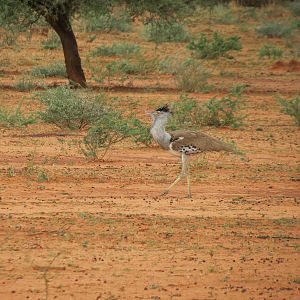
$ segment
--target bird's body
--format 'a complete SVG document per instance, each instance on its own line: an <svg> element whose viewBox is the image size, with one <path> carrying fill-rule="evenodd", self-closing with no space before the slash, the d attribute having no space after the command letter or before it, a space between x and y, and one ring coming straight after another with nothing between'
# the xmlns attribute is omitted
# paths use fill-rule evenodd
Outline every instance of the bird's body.
<svg viewBox="0 0 300 300"><path fill-rule="evenodd" d="M165 106L160 108L151 114L153 118L153 123L150 132L154 139L163 149L168 150L174 155L181 156L182 160L182 172L177 178L163 194L168 193L173 186L182 178L187 177L188 185L188 196L191 197L189 170L188 159L191 155L205 152L220 151L233 151L231 146L216 138L210 136L201 132L182 130L167 132L165 129L168 119L172 115L168 107Z"/></svg>

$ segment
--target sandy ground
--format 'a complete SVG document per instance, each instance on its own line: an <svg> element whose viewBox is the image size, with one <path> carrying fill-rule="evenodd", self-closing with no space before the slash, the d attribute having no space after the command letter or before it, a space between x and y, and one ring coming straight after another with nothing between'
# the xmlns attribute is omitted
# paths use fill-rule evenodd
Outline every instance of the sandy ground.
<svg viewBox="0 0 300 300"><path fill-rule="evenodd" d="M300 299L300 246L299 131L292 118L281 113L273 94L278 92L289 98L300 90L298 65L289 59L276 63L265 62L261 64L251 53L251 35L245 35L245 48L235 62L220 61L220 67L236 75L224 78L217 73L211 80L218 90L207 94L190 94L201 102L219 93L226 93L231 86L244 83L248 85L246 92L246 125L239 129L224 129L204 128L207 133L234 141L246 154L246 159L233 155L210 154L194 159L192 170L192 199L186 198L187 190L186 182L178 184L169 195L160 198L159 193L172 182L180 170L178 159L154 145L146 147L128 142L115 145L104 161L88 161L76 147L73 141L82 138L84 132L67 132L42 123L23 128L0 128L0 299L107 299L182 299L186 300L221 299ZM31 97L35 92L19 92L13 84L27 71L44 60L51 62L55 56L62 58L61 50L45 51L37 44L43 37L34 34L32 41L27 41L19 52L10 47L1 49L2 57L11 63L2 70L0 96L0 104L12 110L22 100L25 112L40 110L42 105ZM161 76L160 85L154 75L147 78L133 78L130 84L113 84L107 94L125 99L132 98L140 104L135 110L145 121L144 110L154 108L156 104L180 99L180 93L169 76ZM86 36L83 32L78 36L83 58L91 49L107 40L110 35L99 35L94 44L85 44ZM91 72L87 70L88 81L96 93L99 87L91 78ZM160 46L161 51L175 52L177 45ZM48 79L49 84L65 84L65 79ZM125 39L126 35L112 35L113 39ZM155 47L150 43L140 42L147 47ZM136 42L137 38L133 32L131 39Z"/></svg>

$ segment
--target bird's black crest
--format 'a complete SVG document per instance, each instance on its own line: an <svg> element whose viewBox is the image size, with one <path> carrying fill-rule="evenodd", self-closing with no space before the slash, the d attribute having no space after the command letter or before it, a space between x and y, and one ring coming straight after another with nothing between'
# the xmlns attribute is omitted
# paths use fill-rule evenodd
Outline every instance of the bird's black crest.
<svg viewBox="0 0 300 300"><path fill-rule="evenodd" d="M170 112L171 114L171 112L168 105L167 104L157 109L156 111L163 112Z"/></svg>

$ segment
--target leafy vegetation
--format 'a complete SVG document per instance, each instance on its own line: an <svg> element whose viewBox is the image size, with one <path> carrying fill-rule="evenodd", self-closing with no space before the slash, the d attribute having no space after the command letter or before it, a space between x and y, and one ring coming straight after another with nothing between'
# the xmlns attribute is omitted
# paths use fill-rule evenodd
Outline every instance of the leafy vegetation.
<svg viewBox="0 0 300 300"><path fill-rule="evenodd" d="M177 61L174 67L174 72L175 76L174 78L177 86L180 90L188 92L206 92L212 88L208 83L209 73L199 62L193 59L188 59L183 61Z"/></svg>
<svg viewBox="0 0 300 300"><path fill-rule="evenodd" d="M279 103L281 107L282 112L295 118L296 123L299 127L300 125L300 93L293 98L289 100L279 97L277 98Z"/></svg>
<svg viewBox="0 0 300 300"><path fill-rule="evenodd" d="M84 31L87 32L99 31L102 32L109 32L113 31L120 32L130 32L132 29L132 22L130 17L127 13L123 12L118 14L109 14L111 13L104 14L100 12L100 14L96 11L88 11L84 18Z"/></svg>
<svg viewBox="0 0 300 300"><path fill-rule="evenodd" d="M42 41L42 48L45 49L51 50L60 48L61 46L61 42L57 34L56 33L52 33L52 35L46 40Z"/></svg>
<svg viewBox="0 0 300 300"><path fill-rule="evenodd" d="M237 128L243 125L244 116L240 114L240 110L242 107L241 97L244 89L243 85L235 89L228 95L220 98L214 97L206 102L202 103L197 102L194 98L191 98L186 95L180 96L180 101L172 104L173 117L169 126L173 129L184 128L197 128L201 126L227 127Z"/></svg>
<svg viewBox="0 0 300 300"><path fill-rule="evenodd" d="M235 35L227 38L222 37L220 33L216 32L215 31L211 39L209 39L206 34L202 33L199 38L191 41L188 45L188 49L194 53L197 58L204 59L215 59L221 56L225 56L228 57L228 52L233 50L237 51L241 51L242 45L239 37Z"/></svg>
<svg viewBox="0 0 300 300"><path fill-rule="evenodd" d="M283 53L283 50L275 45L271 44L266 44L262 46L259 51L259 57L261 58L265 57L272 58L277 58L282 57Z"/></svg>
<svg viewBox="0 0 300 300"><path fill-rule="evenodd" d="M46 105L46 111L40 113L41 118L46 122L54 124L60 128L65 129L65 128L72 129L81 129L95 122L104 115L104 105L103 107L104 99L102 95L92 98L86 94L73 90L68 87L60 87L52 89L39 93L39 97L42 103Z"/></svg>
<svg viewBox="0 0 300 300"><path fill-rule="evenodd" d="M0 126L3 127L23 127L36 123L36 119L34 115L32 114L27 115L29 116L25 116L21 111L21 102L17 107L15 111L11 113L4 108L0 106Z"/></svg>
<svg viewBox="0 0 300 300"><path fill-rule="evenodd" d="M66 75L66 69L64 64L60 62L56 62L58 63L54 63L47 66L41 67L37 67L33 68L31 74L32 76L41 77L65 77Z"/></svg>
<svg viewBox="0 0 300 300"><path fill-rule="evenodd" d="M283 37L286 38L290 37L293 33L293 27L284 23L272 22L267 22L256 29L257 32L261 35L266 36L270 38L279 38Z"/></svg>
<svg viewBox="0 0 300 300"><path fill-rule="evenodd" d="M300 15L300 2L298 1L294 1L296 2L292 2L288 3L288 7L290 10L294 15L299 17Z"/></svg>
<svg viewBox="0 0 300 300"><path fill-rule="evenodd" d="M126 56L134 54L138 54L140 51L140 46L136 44L130 43L114 43L113 45L109 46L102 46L97 48L92 52L92 56L111 56L124 55Z"/></svg>
<svg viewBox="0 0 300 300"><path fill-rule="evenodd" d="M190 40L190 35L186 28L181 24L176 22L172 22L165 20L161 20L158 22L151 22L145 26L144 30L142 34L147 41L151 41L156 43L171 42L185 42Z"/></svg>

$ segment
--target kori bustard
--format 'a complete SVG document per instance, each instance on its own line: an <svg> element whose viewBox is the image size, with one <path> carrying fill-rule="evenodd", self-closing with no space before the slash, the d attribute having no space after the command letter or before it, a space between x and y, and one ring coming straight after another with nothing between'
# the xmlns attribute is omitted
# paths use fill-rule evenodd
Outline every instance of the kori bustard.
<svg viewBox="0 0 300 300"><path fill-rule="evenodd" d="M231 145L227 144L220 140L200 132L181 130L167 132L165 128L167 124L168 120L172 113L167 104L150 113L153 119L153 123L150 132L154 139L163 149L168 150L173 154L181 157L182 169L180 174L175 180L161 195L165 195L182 179L187 178L188 190L188 197L191 197L191 189L189 169L189 157L195 154L212 151L233 151Z"/></svg>

